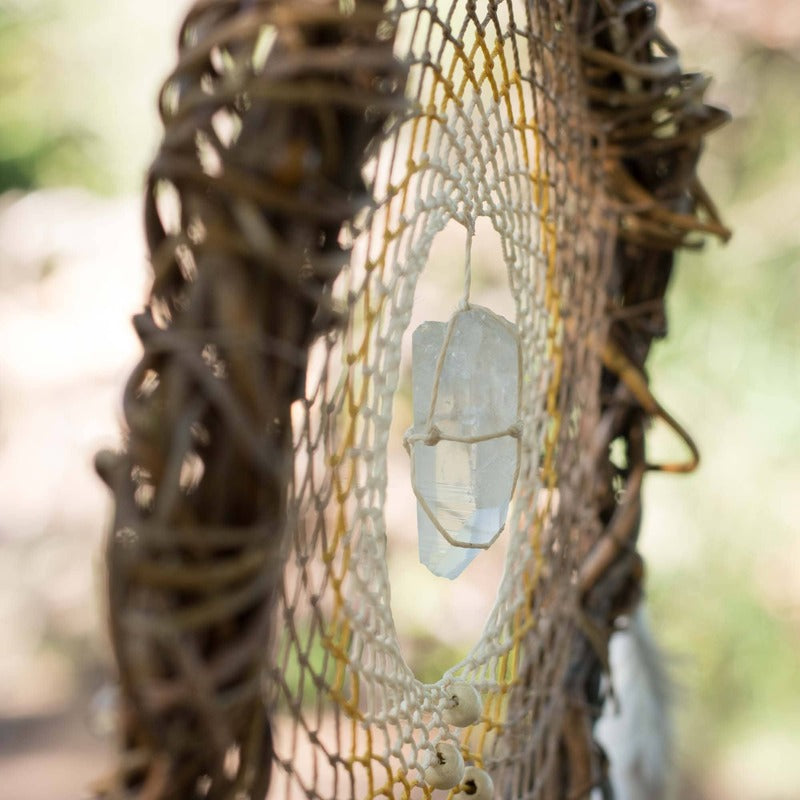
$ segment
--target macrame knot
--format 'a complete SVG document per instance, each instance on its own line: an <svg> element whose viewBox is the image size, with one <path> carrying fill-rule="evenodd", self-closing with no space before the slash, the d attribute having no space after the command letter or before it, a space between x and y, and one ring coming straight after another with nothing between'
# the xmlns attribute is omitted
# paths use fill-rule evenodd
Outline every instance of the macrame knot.
<svg viewBox="0 0 800 800"><path fill-rule="evenodd" d="M427 431L424 439L422 440L425 445L434 446L442 439L442 434L440 430L436 425L432 425Z"/></svg>
<svg viewBox="0 0 800 800"><path fill-rule="evenodd" d="M523 424L521 420L517 420L516 422L507 429L507 434L513 438L518 439L521 437L523 429Z"/></svg>

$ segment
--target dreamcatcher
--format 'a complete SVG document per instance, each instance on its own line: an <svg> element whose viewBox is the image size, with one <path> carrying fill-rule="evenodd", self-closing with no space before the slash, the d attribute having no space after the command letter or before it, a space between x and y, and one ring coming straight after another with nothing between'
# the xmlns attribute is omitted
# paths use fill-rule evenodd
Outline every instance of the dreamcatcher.
<svg viewBox="0 0 800 800"><path fill-rule="evenodd" d="M160 94L166 134L148 181L146 224L155 278L147 309L133 321L146 352L126 388L127 447L122 455L100 454L98 468L116 494L116 516L108 547L111 624L123 695L121 767L99 793L109 797L167 798L356 797L508 797L575 798L610 789L592 727L600 711L608 638L615 622L637 603L642 563L635 551L647 420L658 415L694 445L651 395L641 369L653 337L665 333L663 299L675 249L699 231L727 235L694 173L702 136L725 116L702 102L705 79L681 73L674 50L657 29L651 2L392 2L197 1L181 29L179 63ZM452 578L503 535L508 553L495 603L470 651L432 683L420 682L404 660L392 614L386 555L387 449L402 357L420 274L438 268L429 258L432 241L450 223L464 228L463 296L440 320L426 322L413 333L413 424L405 436L423 561L434 573ZM515 308L510 320L470 298L471 242L480 220L494 228ZM609 446L620 440L625 464L611 463Z"/></svg>

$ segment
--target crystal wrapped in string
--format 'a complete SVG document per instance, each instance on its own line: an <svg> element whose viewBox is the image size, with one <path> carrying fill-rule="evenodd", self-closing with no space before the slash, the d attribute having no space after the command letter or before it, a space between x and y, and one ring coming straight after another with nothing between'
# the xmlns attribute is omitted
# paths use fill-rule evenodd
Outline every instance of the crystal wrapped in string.
<svg viewBox="0 0 800 800"><path fill-rule="evenodd" d="M406 440L411 441L412 478L418 501L419 556L422 563L434 574L455 579L478 554L495 540L504 527L518 468L518 445L513 431L518 419L519 389L519 348L515 328L507 321L482 307L474 306L456 313L451 322L425 322L413 332L412 371L414 426Z"/></svg>

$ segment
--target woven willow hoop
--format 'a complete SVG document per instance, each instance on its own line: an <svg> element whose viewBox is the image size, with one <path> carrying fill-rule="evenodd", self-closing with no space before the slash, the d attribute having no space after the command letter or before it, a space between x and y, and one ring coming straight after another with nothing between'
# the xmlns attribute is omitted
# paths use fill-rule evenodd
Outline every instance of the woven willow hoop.
<svg viewBox="0 0 800 800"><path fill-rule="evenodd" d="M702 102L706 81L683 73L647 2L565 0L408 3L261 0L197 0L179 34L179 62L160 95L165 140L149 174L145 221L155 277L146 310L133 321L145 351L125 390L126 451L98 455L97 468L115 494L116 514L107 549L111 630L123 696L120 767L96 792L106 798L263 798L429 797L440 786L462 796L577 798L606 783L603 756L592 740L609 633L638 597L642 563L635 550L648 418L660 416L688 441L693 460L661 469L685 469L697 461L692 441L650 394L642 368L652 339L665 332L663 300L676 247L695 244L694 233L728 235L694 173L702 139L725 115ZM521 341L520 467L508 526L509 554L494 608L472 650L433 684L422 684L405 663L394 631L385 561L386 445L399 372L399 346L434 236L452 219L472 233L478 217L488 217L500 239ZM626 466L611 464L608 446L617 438L626 446Z"/></svg>

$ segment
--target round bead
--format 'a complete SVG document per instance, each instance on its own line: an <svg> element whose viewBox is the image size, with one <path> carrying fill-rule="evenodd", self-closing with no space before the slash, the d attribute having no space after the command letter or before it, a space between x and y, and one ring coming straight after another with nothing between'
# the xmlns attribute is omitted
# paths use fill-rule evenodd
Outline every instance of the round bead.
<svg viewBox="0 0 800 800"><path fill-rule="evenodd" d="M465 770L458 792L454 795L453 800L493 800L494 794L494 788L492 779L488 773L482 769L474 766L468 766Z"/></svg>
<svg viewBox="0 0 800 800"><path fill-rule="evenodd" d="M480 696L477 691L472 685L465 683L454 683L445 688L445 699L442 710L442 718L446 724L458 727L466 727L474 724L479 720L482 709L482 704Z"/></svg>
<svg viewBox="0 0 800 800"><path fill-rule="evenodd" d="M436 745L435 753L424 772L425 781L434 789L450 789L459 785L464 774L465 767L463 758L459 748L451 742L443 741Z"/></svg>

